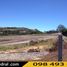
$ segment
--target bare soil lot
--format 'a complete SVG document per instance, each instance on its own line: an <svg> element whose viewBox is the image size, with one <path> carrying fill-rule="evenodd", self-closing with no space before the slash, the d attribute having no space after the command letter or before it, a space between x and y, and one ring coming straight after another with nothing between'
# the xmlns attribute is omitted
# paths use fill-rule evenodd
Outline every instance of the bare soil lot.
<svg viewBox="0 0 67 67"><path fill-rule="evenodd" d="M16 35L14 36L0 36L0 46L2 44L13 43L25 41L34 40L44 39L48 39L56 37L55 35L51 36L53 35L18 35L20 36Z"/></svg>
<svg viewBox="0 0 67 67"><path fill-rule="evenodd" d="M45 49L52 48L54 43L53 43L57 38L58 35L56 34L52 34L46 35L48 34L44 34L42 35L23 35L17 36L19 35L11 36L0 36L0 61L22 61L33 60L37 60L52 61L57 61L57 51L50 52ZM67 55L66 51L67 49L64 49L63 47L63 60L66 61L67 61L67 57L66 59ZM41 41L35 44L30 45L29 43L31 40L36 41ZM67 37L63 37L65 41L67 41Z"/></svg>

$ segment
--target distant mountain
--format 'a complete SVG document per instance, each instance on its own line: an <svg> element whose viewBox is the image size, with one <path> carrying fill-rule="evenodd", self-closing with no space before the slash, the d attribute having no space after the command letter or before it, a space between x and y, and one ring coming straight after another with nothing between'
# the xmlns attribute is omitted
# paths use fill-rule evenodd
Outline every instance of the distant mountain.
<svg viewBox="0 0 67 67"><path fill-rule="evenodd" d="M0 35L19 35L32 34L41 34L42 32L37 29L31 29L23 27L0 27Z"/></svg>

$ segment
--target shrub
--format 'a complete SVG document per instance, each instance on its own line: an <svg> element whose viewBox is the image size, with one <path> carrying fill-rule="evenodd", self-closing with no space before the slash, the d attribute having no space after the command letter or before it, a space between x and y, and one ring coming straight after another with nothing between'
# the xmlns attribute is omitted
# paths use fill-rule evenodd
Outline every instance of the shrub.
<svg viewBox="0 0 67 67"><path fill-rule="evenodd" d="M36 40L31 40L29 44L32 45L34 45L38 43Z"/></svg>
<svg viewBox="0 0 67 67"><path fill-rule="evenodd" d="M32 48L27 51L29 52L40 52L40 49L38 48L34 49Z"/></svg>

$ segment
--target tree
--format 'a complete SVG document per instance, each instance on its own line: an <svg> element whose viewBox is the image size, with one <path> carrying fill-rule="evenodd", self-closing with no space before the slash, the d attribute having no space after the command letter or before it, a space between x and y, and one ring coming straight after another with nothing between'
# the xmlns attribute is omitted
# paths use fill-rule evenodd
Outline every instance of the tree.
<svg viewBox="0 0 67 67"><path fill-rule="evenodd" d="M48 31L45 32L49 34L56 33L58 32L56 30L50 30Z"/></svg>
<svg viewBox="0 0 67 67"><path fill-rule="evenodd" d="M34 34L37 34L44 33L38 30L39 29L34 29L33 33L34 31Z"/></svg>
<svg viewBox="0 0 67 67"><path fill-rule="evenodd" d="M63 32L61 31L66 30L66 27L65 26L60 24L59 26L58 24L57 31L59 32Z"/></svg>
<svg viewBox="0 0 67 67"><path fill-rule="evenodd" d="M65 36L67 36L67 29L66 29L62 31L62 34Z"/></svg>

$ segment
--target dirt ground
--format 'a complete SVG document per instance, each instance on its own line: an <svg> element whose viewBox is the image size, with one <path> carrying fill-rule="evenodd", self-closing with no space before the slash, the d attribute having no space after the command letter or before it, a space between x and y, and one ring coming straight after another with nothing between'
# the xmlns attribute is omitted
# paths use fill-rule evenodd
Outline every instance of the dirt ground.
<svg viewBox="0 0 67 67"><path fill-rule="evenodd" d="M54 51L49 53L48 51L44 51L38 52L27 53L27 50L31 48L38 48L36 47L28 47L30 48L26 48L22 49L23 48L14 50L7 51L9 50L5 51L0 51L0 61L25 61L30 60L28 61L33 60L49 61L58 61L58 56L57 58L58 54L58 51ZM48 35L24 35L16 36L18 35L14 36L0 36L0 46L14 45L18 43L18 44L30 41L31 40L39 40L43 39L44 40L53 38L57 38L57 34L52 34ZM67 49L67 48L63 48L63 61L67 61L67 51L66 53ZM40 49L44 48L42 47L44 46L39 46ZM20 51L20 53L18 53L15 51ZM66 38L67 39L67 37L64 37L64 40ZM25 50L25 53L22 51ZM67 40L66 40L66 41L67 41Z"/></svg>
<svg viewBox="0 0 67 67"><path fill-rule="evenodd" d="M38 40L42 39L47 40L45 39L55 38L57 36L53 34L54 35L21 35L9 36L0 36L0 47L1 45L10 44L12 45L13 43L15 44L16 43L20 43L25 41L29 42L27 41L34 40ZM11 43L12 43L12 44L11 44Z"/></svg>
<svg viewBox="0 0 67 67"><path fill-rule="evenodd" d="M52 52L48 54L41 59L43 61L58 61L58 51L54 51L56 52ZM62 57L63 55L62 60L63 61L67 61L67 49L63 49Z"/></svg>

